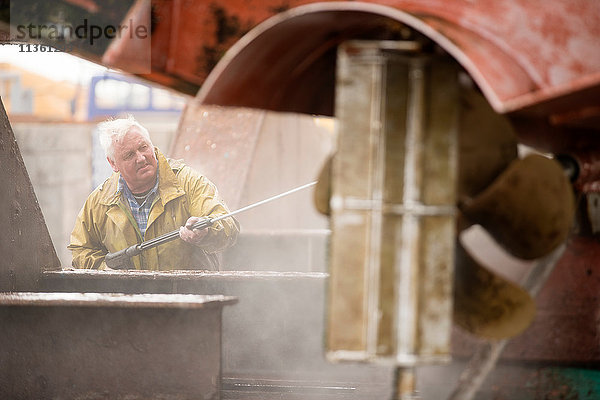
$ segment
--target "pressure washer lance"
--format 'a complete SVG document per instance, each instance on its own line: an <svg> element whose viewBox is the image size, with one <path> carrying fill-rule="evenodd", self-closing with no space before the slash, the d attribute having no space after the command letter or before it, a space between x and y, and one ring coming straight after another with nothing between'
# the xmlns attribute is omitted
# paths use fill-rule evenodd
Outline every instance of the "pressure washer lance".
<svg viewBox="0 0 600 400"><path fill-rule="evenodd" d="M106 254L105 259L106 264L109 268L116 269L134 269L131 258L139 254L143 251L173 240L179 238L179 230L175 230L144 242L137 244L131 246L118 252ZM209 227L216 222L253 208L297 192L309 187L314 186L317 182L315 181L258 202L244 207L230 213L213 218L204 217L193 225L191 229L203 229Z"/></svg>

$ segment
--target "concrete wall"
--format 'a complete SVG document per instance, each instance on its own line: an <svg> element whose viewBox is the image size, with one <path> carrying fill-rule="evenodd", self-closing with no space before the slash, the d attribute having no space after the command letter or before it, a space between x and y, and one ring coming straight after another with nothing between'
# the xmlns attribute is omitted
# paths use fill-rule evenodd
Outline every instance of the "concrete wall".
<svg viewBox="0 0 600 400"><path fill-rule="evenodd" d="M71 262L70 252L66 248L75 219L91 188L91 134L95 125L88 123L13 123L12 126L37 198L41 208L53 243L62 266L68 266Z"/></svg>

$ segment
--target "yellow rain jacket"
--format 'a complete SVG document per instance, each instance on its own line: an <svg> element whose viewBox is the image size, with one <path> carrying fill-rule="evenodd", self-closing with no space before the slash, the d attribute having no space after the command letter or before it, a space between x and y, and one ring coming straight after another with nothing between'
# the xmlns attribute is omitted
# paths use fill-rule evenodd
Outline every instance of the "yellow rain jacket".
<svg viewBox="0 0 600 400"><path fill-rule="evenodd" d="M215 185L179 160L167 160L159 150L155 148L158 164L159 178L158 195L154 200L149 216L145 237L143 238L130 210L127 200L118 190L120 173L115 173L90 194L76 220L68 248L72 251L74 268L107 269L104 258L108 251L112 253L178 229L192 216L210 216L215 217L229 212L224 202L220 199ZM231 216L212 225L199 247L179 239L174 240L144 251L132 260L136 269L149 270L199 269L217 269L216 253L235 243L239 229L237 221Z"/></svg>

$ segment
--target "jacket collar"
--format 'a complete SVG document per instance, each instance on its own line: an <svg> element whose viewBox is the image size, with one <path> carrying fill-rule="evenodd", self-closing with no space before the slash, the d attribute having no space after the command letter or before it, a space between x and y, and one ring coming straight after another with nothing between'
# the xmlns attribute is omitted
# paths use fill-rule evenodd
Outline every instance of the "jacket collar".
<svg viewBox="0 0 600 400"><path fill-rule="evenodd" d="M179 183L176 176L167 159L158 148L155 147L155 152L158 162L158 176L159 182L158 189L161 201L164 206L170 201L185 194L184 190ZM100 198L100 203L108 206L118 204L122 194L119 190L119 185L120 173L113 173L103 184L99 189L101 193Z"/></svg>

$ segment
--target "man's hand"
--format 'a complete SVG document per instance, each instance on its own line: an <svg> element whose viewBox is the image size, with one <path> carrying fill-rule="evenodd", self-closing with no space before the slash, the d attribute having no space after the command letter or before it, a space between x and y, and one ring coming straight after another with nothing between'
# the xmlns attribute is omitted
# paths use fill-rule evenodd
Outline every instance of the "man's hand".
<svg viewBox="0 0 600 400"><path fill-rule="evenodd" d="M179 234L182 240L195 245L199 245L208 232L208 227L203 229L192 229L194 224L202 219L198 217L190 217L186 222L186 224L180 228Z"/></svg>

